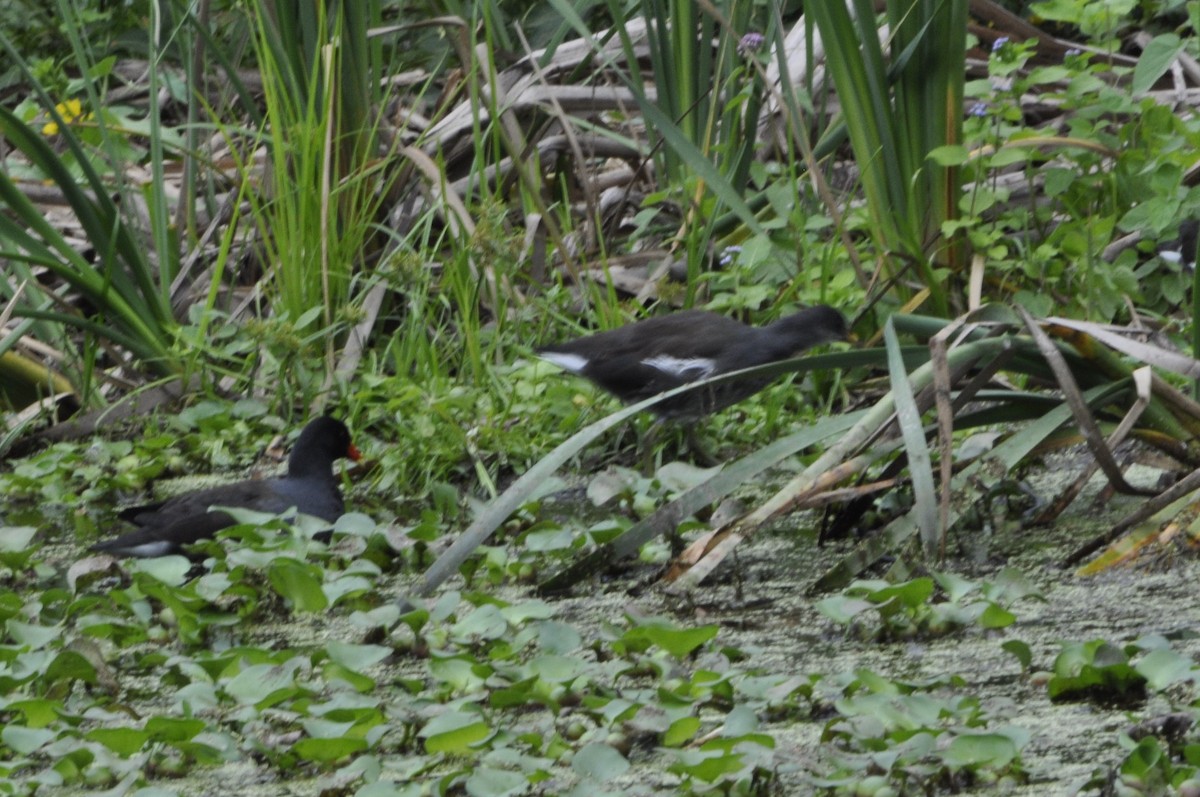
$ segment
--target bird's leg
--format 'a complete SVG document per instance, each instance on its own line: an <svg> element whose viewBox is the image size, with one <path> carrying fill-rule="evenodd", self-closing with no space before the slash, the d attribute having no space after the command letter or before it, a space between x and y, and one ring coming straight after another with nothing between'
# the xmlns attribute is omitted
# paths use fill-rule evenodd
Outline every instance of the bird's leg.
<svg viewBox="0 0 1200 797"><path fill-rule="evenodd" d="M686 429L686 444L692 455L692 459L695 463L704 467L713 467L722 464L713 451L700 439L694 424L689 424Z"/></svg>
<svg viewBox="0 0 1200 797"><path fill-rule="evenodd" d="M664 424L663 418L656 418L641 437L638 444L641 449L641 470L645 476L652 476L655 470L655 447Z"/></svg>

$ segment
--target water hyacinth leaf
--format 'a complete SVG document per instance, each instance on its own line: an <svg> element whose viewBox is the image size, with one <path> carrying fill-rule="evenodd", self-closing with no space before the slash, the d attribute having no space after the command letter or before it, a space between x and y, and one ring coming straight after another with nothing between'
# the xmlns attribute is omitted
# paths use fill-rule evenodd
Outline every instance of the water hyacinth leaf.
<svg viewBox="0 0 1200 797"><path fill-rule="evenodd" d="M437 658L431 661L429 668L430 675L437 680L450 686L457 694L469 694L481 688L490 672L486 667L474 661L463 658Z"/></svg>
<svg viewBox="0 0 1200 797"><path fill-rule="evenodd" d="M1157 738L1153 736L1149 736L1138 741L1122 762L1120 770L1123 775L1132 775L1139 778L1156 771L1159 767L1166 754Z"/></svg>
<svg viewBox="0 0 1200 797"><path fill-rule="evenodd" d="M168 586L179 586L187 581L187 573L191 570L192 564L187 557L180 555L171 555L146 559L138 559L130 562L128 566L131 572L143 573Z"/></svg>
<svg viewBox="0 0 1200 797"><path fill-rule="evenodd" d="M1051 700L1063 700L1086 699L1093 696L1099 699L1111 700L1115 698L1139 699L1145 692L1146 679L1130 665L1128 656L1122 648L1104 640L1095 640L1085 643L1073 643L1066 645L1056 658L1053 667L1054 674L1047 684L1047 691Z"/></svg>
<svg viewBox="0 0 1200 797"><path fill-rule="evenodd" d="M322 589L330 605L335 605L349 596L360 596L370 592L373 587L373 581L365 577L348 575L327 581L322 585Z"/></svg>
<svg viewBox="0 0 1200 797"><path fill-rule="evenodd" d="M700 467L683 461L673 461L665 464L656 471L655 477L666 489L672 492L680 492L691 489L711 479L722 468L718 467Z"/></svg>
<svg viewBox="0 0 1200 797"><path fill-rule="evenodd" d="M532 599L502 607L500 611L503 617L514 626L520 626L531 620L544 620L553 617L557 610L552 604L540 599Z"/></svg>
<svg viewBox="0 0 1200 797"><path fill-rule="evenodd" d="M127 757L140 751L150 738L150 734L143 730L132 728L96 728L86 733L85 738L98 742L121 757Z"/></svg>
<svg viewBox="0 0 1200 797"><path fill-rule="evenodd" d="M938 584L946 594L947 598L950 602L957 602L974 590L978 588L978 584L953 573L940 571L933 574Z"/></svg>
<svg viewBox="0 0 1200 797"><path fill-rule="evenodd" d="M487 766L474 768L471 775L465 783L466 793L472 797L507 797L511 795L519 795L528 793L531 785L529 777L521 773Z"/></svg>
<svg viewBox="0 0 1200 797"><path fill-rule="evenodd" d="M568 550L574 545L576 537L574 532L556 524L547 524L544 528L527 532L522 538L522 543L525 550L531 553L549 553Z"/></svg>
<svg viewBox="0 0 1200 797"><path fill-rule="evenodd" d="M994 629L1005 628L1016 622L1016 615L999 605L994 603L989 603L980 616L978 621L981 626L986 629Z"/></svg>
<svg viewBox="0 0 1200 797"><path fill-rule="evenodd" d="M36 729L44 728L54 722L60 717L63 710L62 702L58 700L44 699L31 699L27 700L18 700L7 703L4 709L11 715L20 715L22 722L14 724Z"/></svg>
<svg viewBox="0 0 1200 797"><path fill-rule="evenodd" d="M374 520L368 515L357 512L347 512L336 520L333 527L335 533L345 534L362 537L368 537L376 532L377 526Z"/></svg>
<svg viewBox="0 0 1200 797"><path fill-rule="evenodd" d="M57 655L45 672L45 678L52 683L63 681L72 682L77 680L92 684L97 682L97 672L92 663L84 656L74 650L65 650Z"/></svg>
<svg viewBox="0 0 1200 797"><path fill-rule="evenodd" d="M289 601L295 610L303 612L319 612L328 607L329 601L322 588L321 570L316 566L287 557L279 557L272 560L268 569L268 579L277 593Z"/></svg>
<svg viewBox="0 0 1200 797"><path fill-rule="evenodd" d="M743 737L759 730L760 724L757 712L749 706L742 704L734 707L727 715L722 727L722 737Z"/></svg>
<svg viewBox="0 0 1200 797"><path fill-rule="evenodd" d="M60 638L62 634L62 629L51 626L42 626L21 622L11 618L6 624L6 629L13 641L24 648L34 650L40 650Z"/></svg>
<svg viewBox="0 0 1200 797"><path fill-rule="evenodd" d="M671 723L667 730L662 734L662 745L669 747L678 747L690 741L700 728L701 722L698 717L687 716L678 719Z"/></svg>
<svg viewBox="0 0 1200 797"><path fill-rule="evenodd" d="M613 779L622 775L629 769L630 765L627 759L616 749L606 744L597 742L592 742L583 746L572 758L571 763L572 769L581 775L601 782Z"/></svg>
<svg viewBox="0 0 1200 797"><path fill-rule="evenodd" d="M326 645L326 650L332 660L344 667L356 672L381 662L391 654L392 650L385 646L365 644L354 644L335 641Z"/></svg>
<svg viewBox="0 0 1200 797"><path fill-rule="evenodd" d="M998 601L1003 600L1011 603L1022 599L1029 598L1042 602L1047 600L1040 590L1025 574L1013 567L1005 567L1001 572L983 585L983 595L989 599Z"/></svg>
<svg viewBox="0 0 1200 797"><path fill-rule="evenodd" d="M223 685L224 691L243 705L269 705L277 702L279 695L284 695L296 690L294 672L302 662L294 659L282 665L262 664L251 665L240 672Z"/></svg>
<svg viewBox="0 0 1200 797"><path fill-rule="evenodd" d="M676 628L663 625L642 625L629 630L622 638L626 641L634 641L643 640L660 647L676 658L682 659L688 656L697 648L715 638L719 629L716 625L701 626L694 628Z"/></svg>
<svg viewBox="0 0 1200 797"><path fill-rule="evenodd" d="M148 719L144 727L147 732L157 741L176 742L190 740L205 730L206 726L204 720L162 716L153 716Z"/></svg>
<svg viewBox="0 0 1200 797"><path fill-rule="evenodd" d="M1020 754L1013 740L1005 735L993 733L974 733L962 731L955 735L942 755L943 761L952 768L964 768L985 767L1000 768L1008 766Z"/></svg>
<svg viewBox="0 0 1200 797"><path fill-rule="evenodd" d="M706 745L702 750L684 750L679 752L677 759L668 767L670 771L695 777L707 783L713 783L724 776L737 773L744 768L739 754L731 754L721 749L711 748Z"/></svg>
<svg viewBox="0 0 1200 797"><path fill-rule="evenodd" d="M354 797L420 797L424 792L424 787L420 782L398 783L386 780L379 780L362 786L354 793Z"/></svg>
<svg viewBox="0 0 1200 797"><path fill-rule="evenodd" d="M450 632L454 638L463 639L469 638L485 640L501 638L508 633L509 624L499 607L489 603L478 607L470 612L451 627Z"/></svg>
<svg viewBox="0 0 1200 797"><path fill-rule="evenodd" d="M452 755L467 755L476 746L491 736L492 732L487 723L480 718L478 714L456 711L449 711L434 718L419 731L418 735L424 739L425 748L428 753L442 753Z"/></svg>
<svg viewBox="0 0 1200 797"><path fill-rule="evenodd" d="M1001 644L1001 649L1009 653L1015 657L1023 670L1027 670L1030 666L1032 662L1032 650L1028 643L1021 640L1007 640Z"/></svg>
<svg viewBox="0 0 1200 797"><path fill-rule="evenodd" d="M581 633L573 626L565 623L554 621L537 623L537 636L539 646L548 653L566 655L579 649L583 642Z"/></svg>
<svg viewBox="0 0 1200 797"><path fill-rule="evenodd" d="M856 581L845 589L846 596L865 599L871 604L877 607L894 603L899 606L913 608L929 602L935 587L933 579L928 577L922 577L903 582L893 583L880 579Z"/></svg>
<svg viewBox="0 0 1200 797"><path fill-rule="evenodd" d="M33 526L0 526L0 552L11 553L24 551L32 540L37 528Z"/></svg>
<svg viewBox="0 0 1200 797"><path fill-rule="evenodd" d="M630 469L611 467L598 474L589 481L586 491L587 498L593 505L598 507L603 506L612 500L634 489L638 482L643 480L638 474Z"/></svg>
<svg viewBox="0 0 1200 797"><path fill-rule="evenodd" d="M1200 680L1200 671L1190 656L1186 656L1168 648L1160 648L1151 651L1145 656L1138 660L1135 666L1136 671L1145 678L1149 687L1155 691L1161 691L1176 683Z"/></svg>
<svg viewBox="0 0 1200 797"><path fill-rule="evenodd" d="M554 683L565 683L573 680L584 672L584 662L579 659L565 656L545 655L536 657L530 661L528 666L530 671L542 680Z"/></svg>
<svg viewBox="0 0 1200 797"><path fill-rule="evenodd" d="M52 730L34 729L10 723L0 730L0 739L6 747L21 755L31 754L58 738L58 733Z"/></svg>
<svg viewBox="0 0 1200 797"><path fill-rule="evenodd" d="M821 600L814 606L819 612L835 622L844 625L848 625L862 612L874 609L876 604L866 599L841 595L836 595Z"/></svg>
<svg viewBox="0 0 1200 797"><path fill-rule="evenodd" d="M363 751L369 748L366 740L358 738L339 737L325 737L321 738L305 738L292 745L290 750L305 760L322 763L331 763Z"/></svg>

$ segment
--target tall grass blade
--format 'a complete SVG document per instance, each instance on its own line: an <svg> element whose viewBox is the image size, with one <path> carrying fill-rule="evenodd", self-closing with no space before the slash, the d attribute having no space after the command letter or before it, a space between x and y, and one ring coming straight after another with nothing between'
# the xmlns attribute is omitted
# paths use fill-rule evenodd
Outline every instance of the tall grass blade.
<svg viewBox="0 0 1200 797"><path fill-rule="evenodd" d="M860 411L819 420L810 427L780 439L725 467L708 479L687 491L628 529L609 543L598 548L537 586L542 594L563 591L612 563L636 553L645 543L672 530L683 520L702 508L717 502L760 473L799 451L844 432L859 419Z"/></svg>
<svg viewBox="0 0 1200 797"><path fill-rule="evenodd" d="M924 428L899 350L899 345L894 326L889 319L884 328L884 336L888 359L888 366L896 410L897 419L905 445L910 475L913 483L914 505L913 510L926 557L931 558L937 553L939 539L938 504L934 483L931 459ZM931 365L931 377L935 368Z"/></svg>

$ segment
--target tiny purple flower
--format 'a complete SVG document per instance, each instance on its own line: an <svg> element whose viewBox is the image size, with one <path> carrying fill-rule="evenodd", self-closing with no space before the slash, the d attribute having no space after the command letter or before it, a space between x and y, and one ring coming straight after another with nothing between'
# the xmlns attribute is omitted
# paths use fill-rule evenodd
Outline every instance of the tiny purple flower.
<svg viewBox="0 0 1200 797"><path fill-rule="evenodd" d="M1009 37L999 37L993 42L992 49L993 52L1000 50L1003 46L1009 42Z"/></svg>
<svg viewBox="0 0 1200 797"><path fill-rule="evenodd" d="M747 57L760 49L765 44L765 36L757 32L749 32L742 36L737 46L737 53L743 57Z"/></svg>
<svg viewBox="0 0 1200 797"><path fill-rule="evenodd" d="M986 103L978 102L969 107L968 114L975 117L985 117L988 113L988 107Z"/></svg>
<svg viewBox="0 0 1200 797"><path fill-rule="evenodd" d="M1078 48L1072 48L1065 51L1065 56L1068 57L1078 56L1082 54L1082 50Z"/></svg>
<svg viewBox="0 0 1200 797"><path fill-rule="evenodd" d="M742 251L742 247L737 245L733 245L725 248L722 252L718 262L721 267L729 266L733 261L735 256Z"/></svg>

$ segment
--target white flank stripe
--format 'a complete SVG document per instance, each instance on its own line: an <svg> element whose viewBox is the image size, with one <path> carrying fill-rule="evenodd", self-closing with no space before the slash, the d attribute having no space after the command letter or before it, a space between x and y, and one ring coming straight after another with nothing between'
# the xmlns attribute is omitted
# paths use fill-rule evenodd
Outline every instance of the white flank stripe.
<svg viewBox="0 0 1200 797"><path fill-rule="evenodd" d="M169 542L165 541L153 541L121 549L125 555L148 558L163 556L171 553L174 546Z"/></svg>
<svg viewBox="0 0 1200 797"><path fill-rule="evenodd" d="M669 355L659 355L641 361L646 365L689 381L695 381L711 375L715 367L715 361L707 358L680 358Z"/></svg>
<svg viewBox="0 0 1200 797"><path fill-rule="evenodd" d="M579 374L587 366L589 362L588 358L576 354L557 352L541 352L538 356L543 359L557 365L570 373Z"/></svg>

